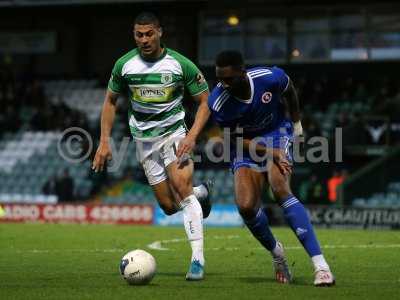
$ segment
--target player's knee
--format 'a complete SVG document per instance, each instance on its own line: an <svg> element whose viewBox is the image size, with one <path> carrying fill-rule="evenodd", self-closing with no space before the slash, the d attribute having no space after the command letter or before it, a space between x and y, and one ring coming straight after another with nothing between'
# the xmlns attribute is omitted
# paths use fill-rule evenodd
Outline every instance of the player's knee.
<svg viewBox="0 0 400 300"><path fill-rule="evenodd" d="M181 199L183 199L193 193L193 189L191 180L190 180L182 178L179 180L171 183L174 189Z"/></svg>
<svg viewBox="0 0 400 300"><path fill-rule="evenodd" d="M280 205L291 193L288 189L280 187L278 187L278 188L274 190L274 189L272 190L275 198L278 202Z"/></svg>
<svg viewBox="0 0 400 300"><path fill-rule="evenodd" d="M170 215L172 215L176 213L177 211L177 207L176 209L175 205L171 204L160 204L160 206L164 213L169 216Z"/></svg>
<svg viewBox="0 0 400 300"><path fill-rule="evenodd" d="M256 214L256 207L254 207L253 203L255 202L250 200L250 199L243 198L238 200L238 209L240 214L244 220L247 220L253 218Z"/></svg>
<svg viewBox="0 0 400 300"><path fill-rule="evenodd" d="M277 201L280 202L288 197L291 193L291 192L287 184L288 183L281 181L283 182L277 182L273 184L271 184L271 189Z"/></svg>

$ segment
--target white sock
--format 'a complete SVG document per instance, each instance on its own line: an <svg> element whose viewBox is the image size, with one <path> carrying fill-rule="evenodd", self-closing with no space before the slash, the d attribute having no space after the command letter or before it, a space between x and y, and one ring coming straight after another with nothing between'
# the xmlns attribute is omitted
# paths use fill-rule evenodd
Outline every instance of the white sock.
<svg viewBox="0 0 400 300"><path fill-rule="evenodd" d="M196 198L198 199L202 199L207 197L208 195L208 191L204 184L201 184L201 185L193 187L193 191Z"/></svg>
<svg viewBox="0 0 400 300"><path fill-rule="evenodd" d="M321 254L322 255L317 255L312 257L311 259L314 266L315 271L320 270L325 270L330 271L329 265L327 263L323 255Z"/></svg>
<svg viewBox="0 0 400 300"><path fill-rule="evenodd" d="M284 253L283 249L280 245L278 241L277 240L275 248L271 251L271 254L273 258L282 258L284 257Z"/></svg>
<svg viewBox="0 0 400 300"><path fill-rule="evenodd" d="M203 241L203 219L202 210L200 205L195 195L191 195L186 198L180 203L183 213L183 218L185 230L192 249L192 256L191 260L199 260L200 264L204 266Z"/></svg>

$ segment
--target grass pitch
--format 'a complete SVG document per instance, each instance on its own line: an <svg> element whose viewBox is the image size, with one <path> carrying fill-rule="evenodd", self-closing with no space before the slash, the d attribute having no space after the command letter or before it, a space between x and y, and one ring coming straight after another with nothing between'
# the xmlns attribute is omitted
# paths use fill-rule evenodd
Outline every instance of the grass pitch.
<svg viewBox="0 0 400 300"><path fill-rule="evenodd" d="M336 276L337 284L331 288L316 288L312 286L313 273L310 261L293 234L289 229L275 228L274 233L285 245L288 258L293 268L295 280L290 286L275 283L270 258L245 228L224 229L207 228L205 245L206 263L206 279L201 282L186 282L184 278L190 260L190 248L186 240L183 228L99 225L23 224L0 224L0 299L198 299L376 299L397 298L400 292L400 233L393 231L317 230L324 252ZM156 259L158 272L149 286L128 286L118 273L119 260L127 251L140 248L153 254ZM148 248L149 243L153 247L167 250L157 250Z"/></svg>

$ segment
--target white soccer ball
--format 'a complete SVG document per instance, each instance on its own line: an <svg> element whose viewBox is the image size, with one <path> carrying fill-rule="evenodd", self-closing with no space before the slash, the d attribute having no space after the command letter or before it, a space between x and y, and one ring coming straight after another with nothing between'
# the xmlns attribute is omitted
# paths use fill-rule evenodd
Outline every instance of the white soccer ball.
<svg viewBox="0 0 400 300"><path fill-rule="evenodd" d="M129 252L122 257L120 264L120 272L123 277L129 284L134 285L143 285L147 284L151 281L154 276L156 272L156 262L153 256L149 253L143 250L138 249Z"/></svg>

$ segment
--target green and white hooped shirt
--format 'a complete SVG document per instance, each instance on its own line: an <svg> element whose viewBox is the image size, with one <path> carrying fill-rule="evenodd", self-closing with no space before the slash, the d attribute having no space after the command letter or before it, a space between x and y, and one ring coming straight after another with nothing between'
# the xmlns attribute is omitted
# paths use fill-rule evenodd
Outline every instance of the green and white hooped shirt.
<svg viewBox="0 0 400 300"><path fill-rule="evenodd" d="M208 90L208 86L200 70L188 59L174 50L165 47L162 56L157 60L152 62L144 60L140 55L139 50L135 48L117 60L112 71L112 74L108 84L108 89L115 93L123 94L127 94L130 103L129 110L129 123L132 135L135 139L150 141L181 128L185 128L184 119L185 113L182 104L185 87L192 96L194 96Z"/></svg>

